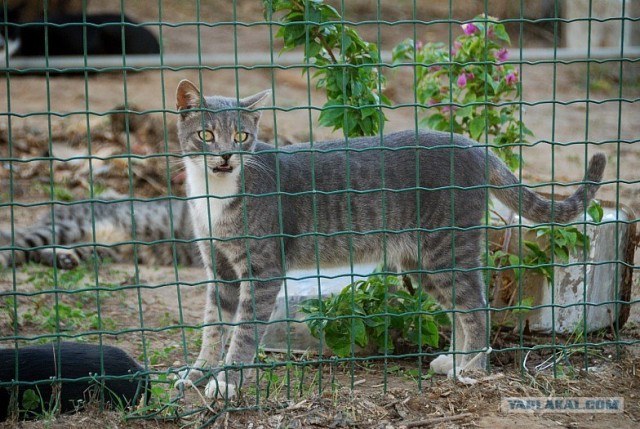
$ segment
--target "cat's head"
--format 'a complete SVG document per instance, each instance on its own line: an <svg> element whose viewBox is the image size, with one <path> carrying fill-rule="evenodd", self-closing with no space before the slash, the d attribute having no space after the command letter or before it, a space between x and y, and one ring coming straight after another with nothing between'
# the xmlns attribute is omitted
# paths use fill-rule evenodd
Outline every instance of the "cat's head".
<svg viewBox="0 0 640 429"><path fill-rule="evenodd" d="M182 80L178 85L176 97L177 109L180 113L178 124L178 135L182 151L186 158L197 163L206 162L206 168L211 174L220 175L231 173L241 167L241 157L252 151L258 138L260 111L256 109L264 99L270 95L271 91L267 90L239 100L220 96L202 97L196 86L188 80Z"/></svg>

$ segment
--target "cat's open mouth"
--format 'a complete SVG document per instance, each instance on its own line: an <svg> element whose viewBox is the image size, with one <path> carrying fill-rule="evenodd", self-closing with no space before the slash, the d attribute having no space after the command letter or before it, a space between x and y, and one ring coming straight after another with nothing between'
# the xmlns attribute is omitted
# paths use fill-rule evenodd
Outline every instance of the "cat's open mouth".
<svg viewBox="0 0 640 429"><path fill-rule="evenodd" d="M211 171L214 173L219 173L217 172L224 173L228 173L232 172L233 168L231 165L224 163L226 164L222 164L215 167L211 167Z"/></svg>

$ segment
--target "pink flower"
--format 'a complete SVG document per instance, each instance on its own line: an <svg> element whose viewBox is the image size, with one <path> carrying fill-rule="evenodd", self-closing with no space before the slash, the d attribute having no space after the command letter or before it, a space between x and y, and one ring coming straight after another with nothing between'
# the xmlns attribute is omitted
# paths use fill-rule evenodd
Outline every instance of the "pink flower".
<svg viewBox="0 0 640 429"><path fill-rule="evenodd" d="M438 100L434 99L436 98L431 98L428 102L428 106L432 106L438 103Z"/></svg>
<svg viewBox="0 0 640 429"><path fill-rule="evenodd" d="M503 62L507 60L509 55L508 50L505 48L503 48L499 50L497 54L497 58L498 62Z"/></svg>
<svg viewBox="0 0 640 429"><path fill-rule="evenodd" d="M461 25L462 29L465 35L471 35L478 31L478 27L476 26L472 23L466 23Z"/></svg>
<svg viewBox="0 0 640 429"><path fill-rule="evenodd" d="M440 108L443 113L447 113L448 112L457 110L458 106L444 105Z"/></svg>
<svg viewBox="0 0 640 429"><path fill-rule="evenodd" d="M467 77L465 73L461 73L457 80L457 84L460 88L464 88L466 86L467 82Z"/></svg>
<svg viewBox="0 0 640 429"><path fill-rule="evenodd" d="M416 41L415 44L415 49L417 50L421 50L423 47L424 46L422 41Z"/></svg>
<svg viewBox="0 0 640 429"><path fill-rule="evenodd" d="M515 72L510 72L505 76L505 80L508 85L512 85L516 83L517 81L517 74L516 76Z"/></svg>
<svg viewBox="0 0 640 429"><path fill-rule="evenodd" d="M456 40L453 44L453 48L451 50L451 55L454 56L456 55L458 51L462 48L462 43Z"/></svg>
<svg viewBox="0 0 640 429"><path fill-rule="evenodd" d="M487 37L491 39L493 39L495 35L495 31L493 27L494 26L489 26L487 30Z"/></svg>

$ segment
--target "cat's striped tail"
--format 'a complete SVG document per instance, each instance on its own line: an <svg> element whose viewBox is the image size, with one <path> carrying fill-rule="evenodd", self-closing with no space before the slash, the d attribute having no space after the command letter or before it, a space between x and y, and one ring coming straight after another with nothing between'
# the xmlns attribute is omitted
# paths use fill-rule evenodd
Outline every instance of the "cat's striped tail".
<svg viewBox="0 0 640 429"><path fill-rule="evenodd" d="M590 160L586 176L582 184L572 195L565 199L549 200L532 191L525 185L521 183L518 179L506 166L501 160L494 156L490 156L490 184L497 188L490 189L496 197L510 208L516 212L522 211L522 216L534 222L550 222L567 223L585 211L585 207L594 197L599 188L606 164L606 156L602 153L597 153Z"/></svg>

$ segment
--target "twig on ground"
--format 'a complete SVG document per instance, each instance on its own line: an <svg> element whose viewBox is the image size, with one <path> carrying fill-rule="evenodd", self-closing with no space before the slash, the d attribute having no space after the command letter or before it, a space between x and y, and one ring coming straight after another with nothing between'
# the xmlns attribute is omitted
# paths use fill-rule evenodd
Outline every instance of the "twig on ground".
<svg viewBox="0 0 640 429"><path fill-rule="evenodd" d="M439 423L455 421L466 419L474 415L471 413L464 413L457 415L432 418L410 422L404 423L401 426L405 428L413 428L433 425Z"/></svg>

